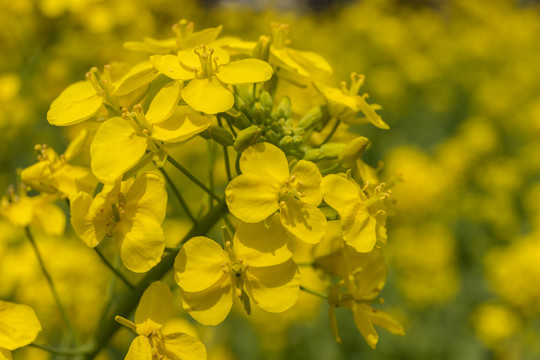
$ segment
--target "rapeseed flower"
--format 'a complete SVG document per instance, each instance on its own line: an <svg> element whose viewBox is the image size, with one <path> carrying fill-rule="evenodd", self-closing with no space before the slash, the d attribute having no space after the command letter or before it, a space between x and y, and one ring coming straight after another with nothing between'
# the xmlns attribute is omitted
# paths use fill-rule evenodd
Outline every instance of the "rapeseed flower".
<svg viewBox="0 0 540 360"><path fill-rule="evenodd" d="M326 217L317 206L322 202L321 181L321 175L316 165L310 161L301 160L297 162L290 173L286 155L277 147L268 143L258 143L245 150L240 159L240 167L242 174L231 181L226 189L226 201L231 213L244 222L254 223L263 221L278 210L283 227L292 235L308 243L318 243L326 231Z"/></svg>
<svg viewBox="0 0 540 360"><path fill-rule="evenodd" d="M240 224L232 241L228 232L224 230L225 249L211 239L201 236L190 239L182 248L175 261L175 278L182 290L184 309L199 322L206 325L215 325L221 323L230 312L235 294L239 297L247 312L250 312L250 300L264 310L275 313L284 311L292 307L297 301L299 290L299 273L295 263L291 258L292 254L288 248L283 232L276 218L267 229L264 223L252 224Z"/></svg>
<svg viewBox="0 0 540 360"><path fill-rule="evenodd" d="M136 309L134 322L117 315L114 319L119 323L129 328L139 335L132 342L125 359L128 360L150 360L157 359L180 360L202 360L207 358L207 354L204 345L196 338L188 334L176 332L169 334L163 334L161 330L163 326L169 317L173 304L173 295L168 285L161 281L155 281L144 292Z"/></svg>
<svg viewBox="0 0 540 360"><path fill-rule="evenodd" d="M26 305L13 303L0 300L0 360L12 360L11 351L29 344L34 341L41 329L40 323L33 309Z"/></svg>
<svg viewBox="0 0 540 360"><path fill-rule="evenodd" d="M77 235L90 247L96 247L106 235L115 238L124 264L129 270L136 272L146 272L159 262L165 246L165 240L161 225L165 216L167 201L167 195L162 176L154 172L147 172L142 174L134 180L122 181L118 180L114 182L105 184L102 191L93 199L88 193L80 193L73 198L71 205L71 223Z"/></svg>

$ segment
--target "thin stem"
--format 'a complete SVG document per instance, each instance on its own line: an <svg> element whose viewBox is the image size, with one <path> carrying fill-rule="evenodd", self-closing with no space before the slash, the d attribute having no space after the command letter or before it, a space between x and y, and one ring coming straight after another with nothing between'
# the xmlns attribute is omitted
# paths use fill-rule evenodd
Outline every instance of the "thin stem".
<svg viewBox="0 0 540 360"><path fill-rule="evenodd" d="M175 195L179 202L182 207L187 215L195 225L196 221L197 222L195 218L191 212L187 204L176 186L170 177L163 168L160 168L160 170L164 176L171 189Z"/></svg>
<svg viewBox="0 0 540 360"><path fill-rule="evenodd" d="M208 158L208 165L209 183L209 187L213 194L215 192L213 175L214 159L214 153L211 140L207 140L207 151L209 155ZM209 198L209 208L213 208L213 203L212 198Z"/></svg>
<svg viewBox="0 0 540 360"><path fill-rule="evenodd" d="M229 128L229 129L233 135L235 139L237 136L237 134L235 130L234 129L234 128L231 123L228 119L225 119Z"/></svg>
<svg viewBox="0 0 540 360"><path fill-rule="evenodd" d="M325 144L329 141L336 131L339 126L341 122L339 119L336 119L336 121L332 129L325 139L323 141L319 146L319 147Z"/></svg>
<svg viewBox="0 0 540 360"><path fill-rule="evenodd" d="M238 153L236 159L235 164L235 168L238 176L242 174L241 170L240 169L240 161L241 153Z"/></svg>
<svg viewBox="0 0 540 360"><path fill-rule="evenodd" d="M223 216L227 213L227 208L225 202L220 202L203 217L198 223L194 225L186 236L182 240L175 250L165 255L159 264L149 271L133 290L124 293L113 308L110 313L124 317L128 317L135 309L144 291L152 282L162 278L165 274L173 268L174 261L182 245L192 237L206 234L219 220ZM92 350L85 358L89 360L93 359L108 343L120 326L112 317L100 324L95 333L94 345Z"/></svg>
<svg viewBox="0 0 540 360"><path fill-rule="evenodd" d="M227 176L228 181L230 182L232 179L231 169L230 166L230 161L227 146L222 146L223 150L225 164L225 168ZM222 119L221 117L218 117L218 125L223 128ZM227 120L227 123L231 126L230 125ZM235 136L236 138L236 133Z"/></svg>
<svg viewBox="0 0 540 360"><path fill-rule="evenodd" d="M28 345L42 350L43 350L52 354L67 356L73 356L84 355L90 353L92 350L92 348L87 346L73 349L56 348L45 345L38 344L34 343L32 343Z"/></svg>
<svg viewBox="0 0 540 360"><path fill-rule="evenodd" d="M78 342L74 328L61 302L57 291L51 276L47 270L43 261L43 259L31 232L29 226L26 226L25 229L26 234L33 248L37 258L42 271L47 281L53 296L58 309L67 327L73 338L76 343Z"/></svg>
<svg viewBox="0 0 540 360"><path fill-rule="evenodd" d="M120 272L120 271L113 266L100 251L97 247L93 247L95 251L106 266L131 289L134 289L134 287Z"/></svg>
<svg viewBox="0 0 540 360"><path fill-rule="evenodd" d="M186 169L171 157L169 155L166 160L170 162L170 163L187 177L198 186L206 192L213 198L219 202L219 203L223 203L223 199L222 199L213 192L205 185L195 177Z"/></svg>
<svg viewBox="0 0 540 360"><path fill-rule="evenodd" d="M116 273L113 273L110 281L108 290L107 295L107 300L101 314L98 324L100 324L105 321L105 319L109 316L109 312L111 308L114 298L114 291L116 287L118 276ZM117 254L116 259L116 266L119 266L120 262L120 258Z"/></svg>
<svg viewBox="0 0 540 360"><path fill-rule="evenodd" d="M322 298L323 299L327 300L328 298L328 296L314 290L303 287L305 286L300 286L300 290L301 290L308 293Z"/></svg>

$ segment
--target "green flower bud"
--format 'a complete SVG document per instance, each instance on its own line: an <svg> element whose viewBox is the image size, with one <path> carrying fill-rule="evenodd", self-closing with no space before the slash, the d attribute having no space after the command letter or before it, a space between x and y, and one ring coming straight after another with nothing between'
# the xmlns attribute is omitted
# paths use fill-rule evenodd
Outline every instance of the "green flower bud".
<svg viewBox="0 0 540 360"><path fill-rule="evenodd" d="M260 96L259 100L263 105L267 111L271 111L271 110L273 107L273 100L271 96L267 91L263 91Z"/></svg>
<svg viewBox="0 0 540 360"><path fill-rule="evenodd" d="M224 146L229 146L233 145L234 141L234 140L231 134L225 129L219 126L212 125L207 129L209 133L211 138L215 141Z"/></svg>
<svg viewBox="0 0 540 360"><path fill-rule="evenodd" d="M293 138L290 136L284 136L279 142L279 147L283 149L283 148L287 148L292 146L293 144Z"/></svg>
<svg viewBox="0 0 540 360"><path fill-rule="evenodd" d="M258 141L261 135L262 131L258 126L253 125L240 131L237 136L233 144L234 149L239 153L244 151L245 149L254 144Z"/></svg>
<svg viewBox="0 0 540 360"><path fill-rule="evenodd" d="M345 168L350 168L354 166L356 162L361 156L367 148L369 144L369 140L365 137L358 137L348 144L343 151L339 157L338 162Z"/></svg>
<svg viewBox="0 0 540 360"><path fill-rule="evenodd" d="M306 160L314 162L321 160L324 158L324 151L321 149L310 149L305 152L303 159Z"/></svg>
<svg viewBox="0 0 540 360"><path fill-rule="evenodd" d="M333 159L337 158L342 154L345 149L347 145L346 144L332 143L328 143L326 144L325 144L320 147L324 154L324 158L327 159Z"/></svg>
<svg viewBox="0 0 540 360"><path fill-rule="evenodd" d="M266 118L265 111L265 110L262 104L258 102L256 102L253 106L252 108L253 112L253 120L258 124L262 124L264 123Z"/></svg>
<svg viewBox="0 0 540 360"><path fill-rule="evenodd" d="M280 119L281 117L287 119L291 117L292 117L292 113L291 102L290 98L287 96L283 96L280 100L277 106L275 113Z"/></svg>
<svg viewBox="0 0 540 360"><path fill-rule="evenodd" d="M234 86L235 92L246 104L251 105L255 102L255 100L252 94L251 87L252 86L242 85Z"/></svg>
<svg viewBox="0 0 540 360"><path fill-rule="evenodd" d="M323 124L329 120L330 116L327 105L318 106L313 108L309 110L299 122L298 125L301 128L305 129L322 123Z"/></svg>

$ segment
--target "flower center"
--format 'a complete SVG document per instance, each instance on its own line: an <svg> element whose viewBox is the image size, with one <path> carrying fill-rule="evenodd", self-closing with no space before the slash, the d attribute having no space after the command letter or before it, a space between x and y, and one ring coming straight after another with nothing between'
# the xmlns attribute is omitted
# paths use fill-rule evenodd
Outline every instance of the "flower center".
<svg viewBox="0 0 540 360"><path fill-rule="evenodd" d="M306 195L302 192L303 182L297 179L296 175L293 174L281 187L279 195L279 202L286 201L296 197L296 198L300 198Z"/></svg>
<svg viewBox="0 0 540 360"><path fill-rule="evenodd" d="M202 79L211 77L217 69L219 65L217 61L219 60L217 56L214 56L214 48L208 48L203 45L194 49L194 52L198 55L201 66L201 73L197 74L198 78Z"/></svg>

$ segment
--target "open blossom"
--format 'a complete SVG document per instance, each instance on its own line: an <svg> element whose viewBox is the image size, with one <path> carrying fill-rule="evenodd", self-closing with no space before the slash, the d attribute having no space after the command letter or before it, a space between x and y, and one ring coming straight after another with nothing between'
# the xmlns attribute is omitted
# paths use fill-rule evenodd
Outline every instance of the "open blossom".
<svg viewBox="0 0 540 360"><path fill-rule="evenodd" d="M326 217L317 206L322 202L321 181L321 174L314 163L303 160L298 161L290 173L286 155L277 147L268 143L258 143L245 150L240 159L240 167L242 174L231 181L226 189L226 202L232 214L243 221L253 223L263 221L278 210L282 224L289 233L303 241L310 243L317 243L325 233Z"/></svg>
<svg viewBox="0 0 540 360"><path fill-rule="evenodd" d="M114 319L121 324L133 330L138 335L133 341L125 358L127 360L150 360L157 359L180 360L205 360L207 356L206 350L203 344L196 338L188 334L176 332L169 334L163 334L161 330L163 326L169 317L173 304L173 295L168 285L161 281L155 281L145 291L142 296L135 313L135 317L134 322L117 315Z"/></svg>
<svg viewBox="0 0 540 360"><path fill-rule="evenodd" d="M134 179L123 182L119 180L104 185L103 189L94 199L86 193L80 193L74 197L71 206L71 222L76 233L89 247L96 247L106 235L115 238L124 264L127 268L135 272L146 272L159 262L165 246L165 241L161 224L165 216L167 200L167 195L162 176L154 172L147 172Z"/></svg>
<svg viewBox="0 0 540 360"><path fill-rule="evenodd" d="M183 246L175 261L175 279L181 288L184 308L194 318L202 324L215 325L223 321L230 311L235 296L239 297L247 311L250 312L250 299L259 307L269 312L282 312L293 306L297 301L299 290L299 273L279 225L274 222L268 229L263 223L253 224L243 224L238 228L232 241L228 240L228 232L224 231L225 249L211 239L201 236L193 238Z"/></svg>

